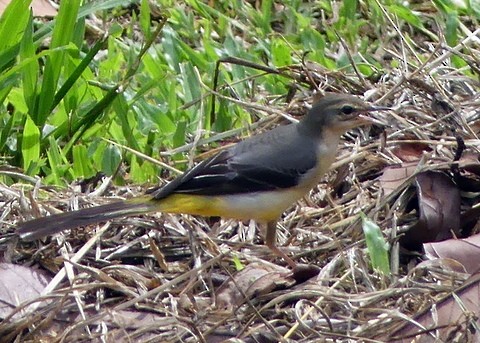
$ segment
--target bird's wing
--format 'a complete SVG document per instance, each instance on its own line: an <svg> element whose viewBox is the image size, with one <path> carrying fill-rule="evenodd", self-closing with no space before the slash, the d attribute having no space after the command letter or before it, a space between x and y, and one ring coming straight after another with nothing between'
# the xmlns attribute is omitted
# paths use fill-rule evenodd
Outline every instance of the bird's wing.
<svg viewBox="0 0 480 343"><path fill-rule="evenodd" d="M284 126L250 138L203 161L167 185L148 192L156 199L161 199L173 193L204 195L219 195L234 194L281 189L296 186L303 175L316 166L316 157L314 144L307 140L302 140L303 146L299 149L299 145L294 141L301 137L288 131L295 130L295 126Z"/></svg>

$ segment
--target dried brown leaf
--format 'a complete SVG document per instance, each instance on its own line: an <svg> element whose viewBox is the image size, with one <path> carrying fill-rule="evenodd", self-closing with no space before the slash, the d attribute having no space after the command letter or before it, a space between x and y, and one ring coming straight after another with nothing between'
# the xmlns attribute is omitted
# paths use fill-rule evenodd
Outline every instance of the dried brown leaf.
<svg viewBox="0 0 480 343"><path fill-rule="evenodd" d="M384 341L401 343L406 342L426 343L429 342L478 342L480 339L480 333L474 328L480 324L478 314L480 311L480 272L467 279L463 286L458 289L450 295L440 301L426 311L413 318L412 322L408 322L399 329L396 330Z"/></svg>
<svg viewBox="0 0 480 343"><path fill-rule="evenodd" d="M480 177L480 159L479 161L480 155L477 153L468 152L463 154L459 161L459 168L475 174Z"/></svg>
<svg viewBox="0 0 480 343"><path fill-rule="evenodd" d="M392 153L402 160L404 162L418 162L421 158L424 152L431 150L427 144L417 143L411 144L413 143L400 143L396 147L392 149Z"/></svg>
<svg viewBox="0 0 480 343"><path fill-rule="evenodd" d="M400 187L409 177L413 175L417 168L418 161L414 162L403 163L400 165L395 165L386 167L383 171L383 174L380 176L379 181L385 196L389 195L391 193Z"/></svg>
<svg viewBox="0 0 480 343"><path fill-rule="evenodd" d="M218 307L224 309L231 309L240 305L246 300L259 295L266 294L276 289L288 287L295 284L295 280L288 274L291 274L288 269L278 266L254 263L247 266L242 270L235 274L233 278L227 281L219 287L216 298Z"/></svg>
<svg viewBox="0 0 480 343"><path fill-rule="evenodd" d="M418 196L419 220L401 239L401 244L407 248L413 250L418 250L423 243L441 241L447 239L452 238L452 232L458 232L460 227L460 193L457 187L444 172L428 171L417 175L415 180Z"/></svg>
<svg viewBox="0 0 480 343"><path fill-rule="evenodd" d="M478 262L480 259L480 234L477 234L464 239L450 239L445 241L429 243L424 244L426 256L431 259L440 258L446 258L455 260L461 263L465 268L468 273L475 273L479 271L480 267Z"/></svg>
<svg viewBox="0 0 480 343"><path fill-rule="evenodd" d="M0 317L3 318L7 317L19 304L38 297L49 282L51 278L44 272L34 268L7 263L0 263Z"/></svg>

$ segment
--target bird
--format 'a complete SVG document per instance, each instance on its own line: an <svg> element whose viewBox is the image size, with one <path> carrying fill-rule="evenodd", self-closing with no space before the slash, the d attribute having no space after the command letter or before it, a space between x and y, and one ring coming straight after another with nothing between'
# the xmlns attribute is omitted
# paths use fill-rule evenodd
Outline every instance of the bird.
<svg viewBox="0 0 480 343"><path fill-rule="evenodd" d="M305 195L318 184L335 159L339 143L342 135L353 128L372 123L372 119L367 116L369 112L389 109L385 107L376 107L353 95L340 93L326 93L316 100L303 118L297 122L279 126L259 134L251 136L205 159L167 184L146 191L144 195L93 207L38 218L20 223L16 231L22 240L31 241L63 231L127 216L133 216L153 212L180 213L193 215L221 217L239 220L253 220L266 225L265 244L276 255L284 260L290 267L295 268L298 264L276 245L276 235L277 223L283 212Z"/></svg>

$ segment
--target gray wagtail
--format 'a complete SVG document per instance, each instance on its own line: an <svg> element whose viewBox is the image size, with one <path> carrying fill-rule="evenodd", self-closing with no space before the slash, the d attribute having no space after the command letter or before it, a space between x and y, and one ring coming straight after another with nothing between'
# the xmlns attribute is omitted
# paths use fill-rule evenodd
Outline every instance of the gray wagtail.
<svg viewBox="0 0 480 343"><path fill-rule="evenodd" d="M281 257L292 267L297 264L276 246L276 228L277 220L285 210L315 186L334 160L341 135L348 130L372 122L362 114L388 108L374 107L351 95L328 93L316 102L300 122L277 127L269 131L250 137L204 160L165 186L148 191L146 195L118 202L40 218L25 222L19 224L17 232L23 240L32 240L61 231L125 216L137 215L156 211L207 216L215 216L240 220L253 219L267 224L265 244L276 254Z"/></svg>

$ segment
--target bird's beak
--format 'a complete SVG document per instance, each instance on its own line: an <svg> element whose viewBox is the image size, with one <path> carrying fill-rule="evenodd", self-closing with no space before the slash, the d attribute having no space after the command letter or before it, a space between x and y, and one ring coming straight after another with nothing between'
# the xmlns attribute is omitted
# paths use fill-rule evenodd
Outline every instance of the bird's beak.
<svg viewBox="0 0 480 343"><path fill-rule="evenodd" d="M358 124L358 126L375 124L379 125L384 126L387 124L375 118L372 118L365 115L371 112L380 111L387 111L392 109L390 107L380 106L370 106L366 108L365 108L357 118L356 121Z"/></svg>
<svg viewBox="0 0 480 343"><path fill-rule="evenodd" d="M391 108L390 107L382 106L370 106L364 110L366 111L365 112L381 111L383 110L388 111L386 110L391 110Z"/></svg>

